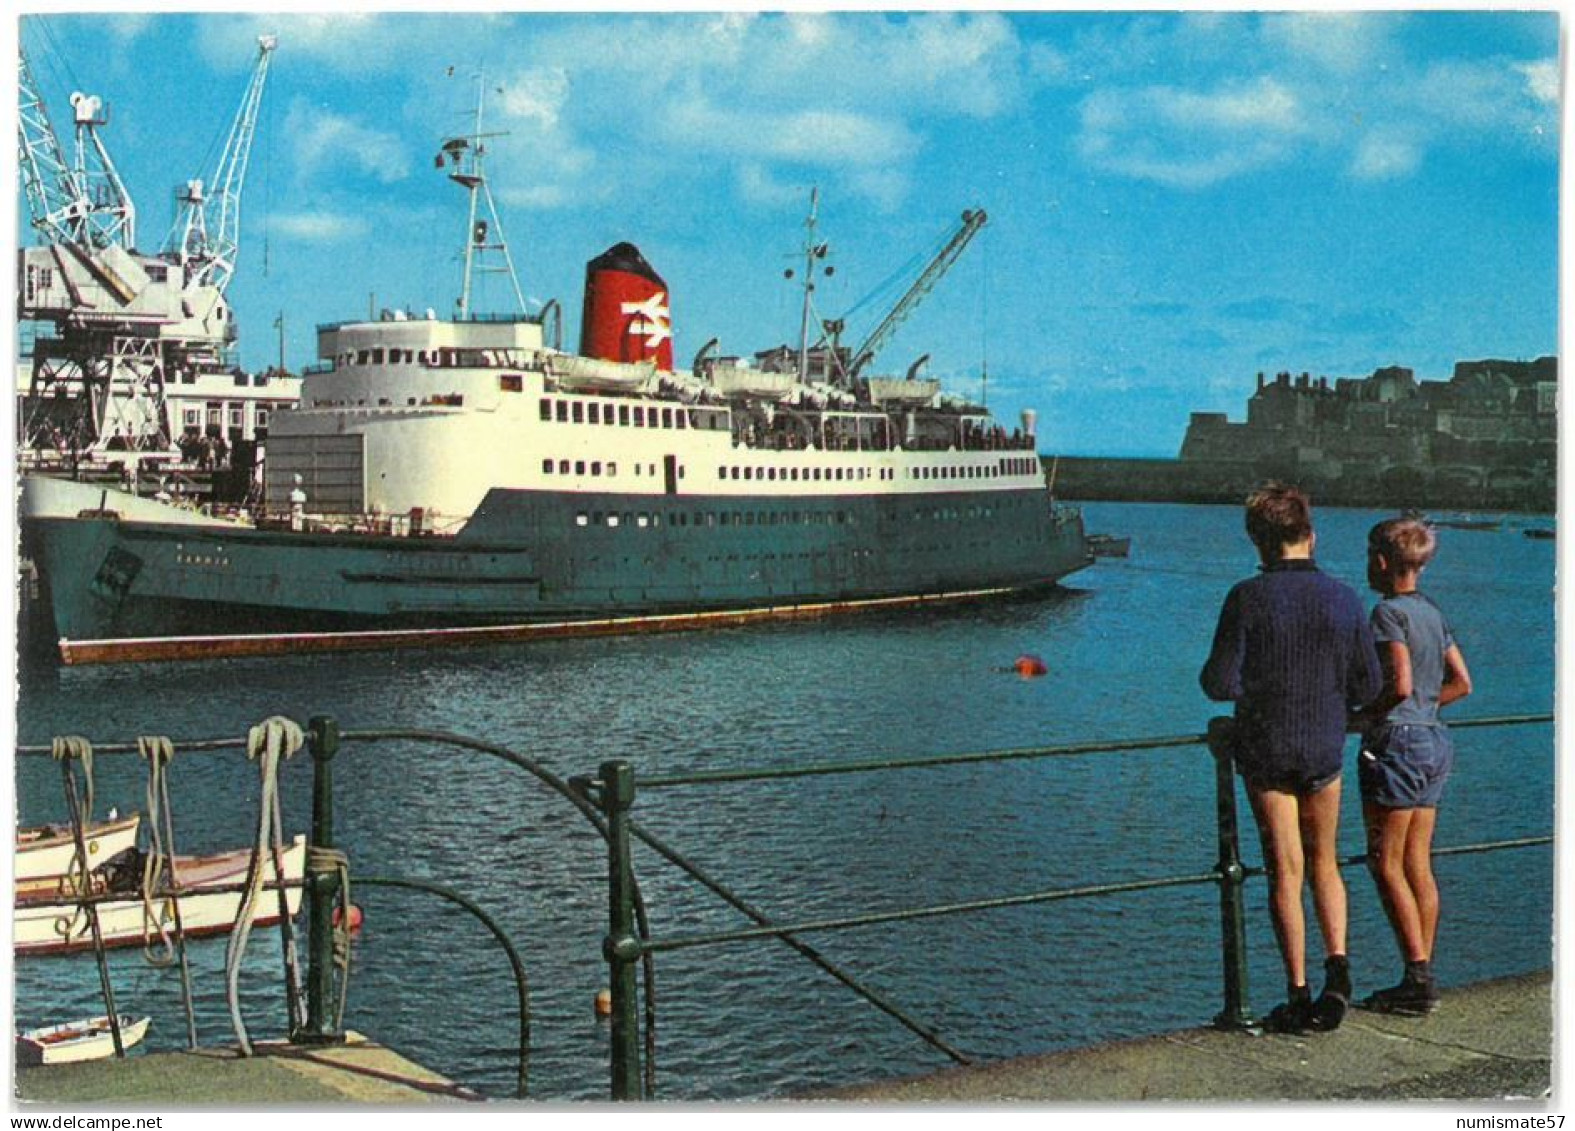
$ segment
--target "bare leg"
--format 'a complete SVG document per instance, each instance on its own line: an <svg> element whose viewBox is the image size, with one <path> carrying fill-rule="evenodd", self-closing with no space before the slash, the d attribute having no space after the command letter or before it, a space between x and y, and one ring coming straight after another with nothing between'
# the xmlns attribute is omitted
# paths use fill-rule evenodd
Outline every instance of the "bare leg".
<svg viewBox="0 0 1575 1131"><path fill-rule="evenodd" d="M1300 797L1300 828L1316 912L1319 922L1327 955L1345 955L1347 939L1347 895L1339 867L1337 837L1342 780L1337 778L1320 791Z"/></svg>
<svg viewBox="0 0 1575 1131"><path fill-rule="evenodd" d="M1302 901L1304 877L1304 854L1298 814L1298 799L1294 794L1248 785L1247 791L1258 827L1265 864L1270 874L1270 912L1290 987L1307 985L1305 955L1305 916Z"/></svg>
<svg viewBox="0 0 1575 1131"><path fill-rule="evenodd" d="M1404 960L1413 961L1427 959L1430 953L1417 898L1407 871L1407 845L1414 816L1421 810L1389 808L1366 802L1363 809L1368 838L1368 864ZM1437 897L1435 887L1431 896L1432 915L1436 925ZM1431 884L1430 866L1427 880Z"/></svg>
<svg viewBox="0 0 1575 1131"><path fill-rule="evenodd" d="M1440 901L1436 883L1431 866L1431 848L1437 813L1435 808L1420 808L1415 810L1405 840L1405 875L1417 910L1421 954L1416 956L1430 961L1433 951L1440 911Z"/></svg>

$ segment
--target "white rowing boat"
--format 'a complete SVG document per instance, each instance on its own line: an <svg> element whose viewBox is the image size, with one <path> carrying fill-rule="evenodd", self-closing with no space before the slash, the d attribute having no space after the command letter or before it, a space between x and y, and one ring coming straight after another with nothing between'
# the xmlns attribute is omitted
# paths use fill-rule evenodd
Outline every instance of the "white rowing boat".
<svg viewBox="0 0 1575 1131"><path fill-rule="evenodd" d="M244 894L237 890L216 890L246 883L253 851L242 849L213 855L176 857L173 863L179 889L162 888L151 901L151 916L138 890L127 891L124 897L96 903L101 933L105 947L144 945L157 941L160 925L173 932L177 897L182 925L187 938L221 934L232 931ZM14 914L13 947L16 956L81 951L94 945L87 908L76 901L66 878L18 882ZM297 836L283 851L284 881L298 883L304 874L305 836ZM262 896L254 923L261 928L281 921L278 895L271 890ZM293 918L300 906L301 890L298 886L284 889L288 913ZM98 876L95 894L107 894L112 890L104 877ZM275 869L269 860L263 870L265 882L274 881Z"/></svg>
<svg viewBox="0 0 1575 1131"><path fill-rule="evenodd" d="M76 842L70 825L46 825L17 829L14 862L14 876L18 882L64 875L69 871L76 852ZM135 846L140 822L139 813L127 817L89 824L84 830L90 868L96 867L124 850Z"/></svg>
<svg viewBox="0 0 1575 1131"><path fill-rule="evenodd" d="M16 1041L16 1060L19 1065L29 1066L73 1063L107 1058L114 1054L114 1041L108 1015L34 1029L18 1034ZM122 1048L129 1049L142 1040L150 1024L148 1016L138 1019L122 1013L119 1017Z"/></svg>

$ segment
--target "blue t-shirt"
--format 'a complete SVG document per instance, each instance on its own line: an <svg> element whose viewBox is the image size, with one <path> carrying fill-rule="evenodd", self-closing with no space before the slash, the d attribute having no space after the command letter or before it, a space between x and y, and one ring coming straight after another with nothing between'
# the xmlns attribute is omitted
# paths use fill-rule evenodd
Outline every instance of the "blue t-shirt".
<svg viewBox="0 0 1575 1131"><path fill-rule="evenodd" d="M1376 643L1398 642L1404 644L1409 654L1412 677L1412 694L1390 711L1385 721L1389 724L1439 725L1439 697L1445 675L1445 655L1455 642L1450 625L1439 607L1418 591L1381 599L1371 613L1371 624Z"/></svg>

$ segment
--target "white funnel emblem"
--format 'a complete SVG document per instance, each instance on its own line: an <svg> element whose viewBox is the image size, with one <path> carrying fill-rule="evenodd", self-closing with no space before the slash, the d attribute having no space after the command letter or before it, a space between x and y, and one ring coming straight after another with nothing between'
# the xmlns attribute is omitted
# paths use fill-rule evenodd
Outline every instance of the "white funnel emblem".
<svg viewBox="0 0 1575 1131"><path fill-rule="evenodd" d="M665 292L657 291L641 302L625 302L621 304L622 314L632 315L627 332L633 336L645 335L645 348L654 349L671 336L670 313L665 301Z"/></svg>

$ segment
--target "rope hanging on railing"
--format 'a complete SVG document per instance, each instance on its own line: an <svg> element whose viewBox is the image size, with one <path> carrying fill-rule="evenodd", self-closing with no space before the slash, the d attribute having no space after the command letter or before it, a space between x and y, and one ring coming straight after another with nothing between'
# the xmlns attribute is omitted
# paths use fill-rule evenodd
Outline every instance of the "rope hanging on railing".
<svg viewBox="0 0 1575 1131"><path fill-rule="evenodd" d="M49 755L63 765L62 769L69 775L72 761L82 762L82 793L85 804L76 814L77 832L87 835L87 828L93 821L93 744L78 734L62 734L49 741ZM91 892L91 872L93 867L79 849L71 849L71 862L66 868L66 874L77 893Z"/></svg>
<svg viewBox="0 0 1575 1131"><path fill-rule="evenodd" d="M154 902L155 894L166 865L171 871L171 887L175 886L172 836L166 837L169 806L167 770L173 755L173 746L169 738L144 736L137 739L139 755L149 764L145 795L149 829L149 847L144 857L142 883L144 958L151 966L164 967L173 964L176 958L174 943ZM158 945L157 951L151 934L157 931Z"/></svg>
<svg viewBox="0 0 1575 1131"><path fill-rule="evenodd" d="M259 762L261 791L257 832L246 889L226 954L226 990L230 1015L242 1054L250 1057L253 1051L241 1012L239 1000L239 977L241 964L257 912L257 902L263 892L265 863L272 856L276 880L282 880L282 819L278 797L278 770L280 762L292 756L304 745L305 737L299 725L287 718L275 716L250 729L247 742L247 759ZM281 926L286 932L287 991L294 1003L299 997L297 973L294 968L293 938L288 933L289 922L287 916Z"/></svg>
<svg viewBox="0 0 1575 1131"><path fill-rule="evenodd" d="M140 736L137 740L138 754L149 764L145 798L150 832L148 853L144 861L143 883L144 925L144 959L151 965L165 967L178 960L189 1048L197 1048L195 1010L191 976L186 954L184 927L178 894L179 882L173 826L173 810L169 796L168 771L174 755L173 742L166 736ZM161 912L155 910L153 902L162 874L168 873L168 908L175 931L173 946ZM149 938L149 923L157 929L163 946L162 954L156 952Z"/></svg>
<svg viewBox="0 0 1575 1131"><path fill-rule="evenodd" d="M349 867L348 855L340 849L308 845L306 860L307 875L313 877L325 873L336 873L338 878L337 896L338 920L332 931L332 961L339 974L339 991L332 1024L333 1031L342 1031L347 1002L351 955L352 931Z"/></svg>
<svg viewBox="0 0 1575 1131"><path fill-rule="evenodd" d="M66 763L77 761L82 765L85 804L78 814L80 829L84 834L92 819L95 794L92 744L86 737L74 735L53 737L51 745L51 755L57 762ZM67 873L75 884L77 893L89 892L91 864L75 849ZM63 770L70 774L69 764Z"/></svg>

